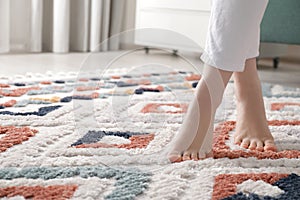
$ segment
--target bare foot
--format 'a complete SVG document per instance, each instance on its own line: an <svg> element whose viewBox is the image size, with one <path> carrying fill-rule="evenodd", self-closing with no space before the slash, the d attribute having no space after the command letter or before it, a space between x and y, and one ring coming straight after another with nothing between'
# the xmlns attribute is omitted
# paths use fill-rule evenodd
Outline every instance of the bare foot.
<svg viewBox="0 0 300 200"><path fill-rule="evenodd" d="M213 124L212 122L208 130L205 135L201 135L204 133L198 132L195 138L192 143L187 150L183 152L182 159L182 161L192 160L196 161L204 159L213 156L212 153L213 132L213 131Z"/></svg>
<svg viewBox="0 0 300 200"><path fill-rule="evenodd" d="M257 71L256 62L255 58L251 59L247 59L245 69L243 72L234 72L235 91L237 100L237 120L235 137L235 143L247 149L253 150L264 151L277 151L274 141L274 139L269 130L265 112L264 102L263 100L260 82Z"/></svg>
<svg viewBox="0 0 300 200"><path fill-rule="evenodd" d="M237 144L244 148L252 150L263 151L277 151L276 145L275 145L273 137L268 127L267 121L265 118L264 113L259 113L262 111L257 110L253 105L249 108L248 106L243 103L238 103L238 109L237 107L238 112L236 128L236 132L234 138L235 144Z"/></svg>
<svg viewBox="0 0 300 200"><path fill-rule="evenodd" d="M196 91L194 99L190 103L188 110L180 130L174 141L175 141L172 145L172 149L168 155L168 159L172 162L178 162L190 160L194 160L196 161L208 157L212 156L213 128L213 124L215 112L217 108L221 103L224 90L233 72L228 72L221 70L215 68L210 66L207 66L204 71L202 78L196 87Z"/></svg>
<svg viewBox="0 0 300 200"><path fill-rule="evenodd" d="M180 132L181 135L178 137L173 149L170 152L168 156L169 159L172 163L185 161L192 160L196 161L207 158L212 156L212 147L213 133L212 135L213 129L213 124L208 121L211 117L210 118L210 113L203 118L199 121L197 120L184 123ZM190 111L191 116L193 116L195 110ZM208 114L209 110L201 109L207 111ZM212 124L208 127L207 124ZM192 102L192 106L194 105ZM195 125L198 124L198 126ZM198 127L203 127L201 128Z"/></svg>

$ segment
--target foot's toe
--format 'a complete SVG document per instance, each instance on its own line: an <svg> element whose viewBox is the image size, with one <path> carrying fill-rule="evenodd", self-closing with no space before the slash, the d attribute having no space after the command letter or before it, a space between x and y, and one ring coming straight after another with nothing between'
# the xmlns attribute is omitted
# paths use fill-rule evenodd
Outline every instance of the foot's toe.
<svg viewBox="0 0 300 200"><path fill-rule="evenodd" d="M182 159L184 161L191 160L191 153L189 152L184 152Z"/></svg>
<svg viewBox="0 0 300 200"><path fill-rule="evenodd" d="M238 145L241 145L243 139L242 136L238 135L234 137L234 143Z"/></svg>
<svg viewBox="0 0 300 200"><path fill-rule="evenodd" d="M248 149L250 142L250 140L245 138L245 140L244 138L241 144L241 147Z"/></svg>
<svg viewBox="0 0 300 200"><path fill-rule="evenodd" d="M262 151L260 152L264 151L263 142L261 141L257 141L257 145L256 150L258 151Z"/></svg>
<svg viewBox="0 0 300 200"><path fill-rule="evenodd" d="M181 162L182 160L182 156L177 154L172 154L170 155L169 156L169 161L173 163L177 162Z"/></svg>
<svg viewBox="0 0 300 200"><path fill-rule="evenodd" d="M250 143L249 147L247 147L251 150L255 150L257 146L257 142L254 140L253 139Z"/></svg>
<svg viewBox="0 0 300 200"><path fill-rule="evenodd" d="M205 152L201 152L201 151L197 154L199 155L199 159L205 159L206 157L206 153Z"/></svg>
<svg viewBox="0 0 300 200"><path fill-rule="evenodd" d="M198 161L199 160L198 155L198 153L197 152L193 152L192 154L191 152L191 159L195 161Z"/></svg>
<svg viewBox="0 0 300 200"><path fill-rule="evenodd" d="M265 142L264 140L265 147L264 145L264 150L267 151L277 151L276 145L275 144L273 140L266 140Z"/></svg>

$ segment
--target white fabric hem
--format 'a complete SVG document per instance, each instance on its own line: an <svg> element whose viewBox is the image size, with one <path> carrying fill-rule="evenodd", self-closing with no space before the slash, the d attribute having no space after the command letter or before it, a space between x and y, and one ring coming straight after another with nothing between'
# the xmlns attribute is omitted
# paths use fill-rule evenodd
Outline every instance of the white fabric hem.
<svg viewBox="0 0 300 200"><path fill-rule="evenodd" d="M216 68L219 69L226 71L237 72L242 72L244 71L245 63L233 64L232 64L229 66L224 66L221 64L216 63L213 59L212 60L210 55L205 52L204 51L200 58L204 63Z"/></svg>

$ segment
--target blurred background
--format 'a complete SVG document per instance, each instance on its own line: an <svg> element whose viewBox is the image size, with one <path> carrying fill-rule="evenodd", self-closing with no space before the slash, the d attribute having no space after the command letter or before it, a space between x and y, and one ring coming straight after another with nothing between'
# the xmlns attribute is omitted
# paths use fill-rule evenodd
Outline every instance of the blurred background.
<svg viewBox="0 0 300 200"><path fill-rule="evenodd" d="M145 49L137 54L136 59L142 59L149 54L166 57L166 52L157 50L161 48L170 50L168 57L176 63L176 55L183 54L201 64L199 58L204 48L210 13L210 0L188 0L184 1L178 0L0 0L0 66L4 74L24 73L28 71L63 70L76 70L89 52L97 53L105 59L110 53L137 48ZM265 81L284 83L300 87L299 79L300 63L300 1L296 0L270 0L266 13L261 26L261 41L260 56L258 60L259 68L262 74L266 72L271 74ZM134 30L143 28L169 30L193 41L188 43L169 34L154 34L149 31L136 34ZM106 40L114 36L114 40ZM130 65L130 59L127 64Z"/></svg>

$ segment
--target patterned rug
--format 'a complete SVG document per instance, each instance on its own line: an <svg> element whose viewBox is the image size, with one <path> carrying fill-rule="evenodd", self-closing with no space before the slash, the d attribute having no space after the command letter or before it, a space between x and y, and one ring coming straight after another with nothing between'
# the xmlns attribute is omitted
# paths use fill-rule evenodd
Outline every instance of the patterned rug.
<svg viewBox="0 0 300 200"><path fill-rule="evenodd" d="M275 153L250 151L242 149L232 143L232 136L235 130L236 113L233 83L230 82L221 105L216 114L213 149L215 157L196 162L192 161L170 164L160 154L178 131L198 81L202 77L192 72L176 70L164 73L130 73L123 69L109 70L100 78L90 74L77 78L78 74L72 72L55 74L49 72L45 74L28 74L23 76L1 77L0 84L0 199L93 199L199 199L203 200L270 199L300 199L300 88L291 88L263 83L263 92L269 126L275 138L279 151Z"/></svg>

